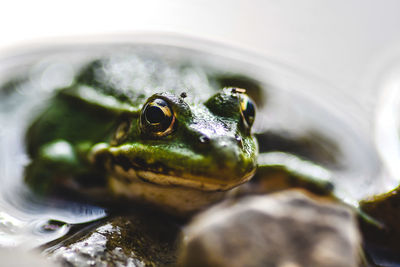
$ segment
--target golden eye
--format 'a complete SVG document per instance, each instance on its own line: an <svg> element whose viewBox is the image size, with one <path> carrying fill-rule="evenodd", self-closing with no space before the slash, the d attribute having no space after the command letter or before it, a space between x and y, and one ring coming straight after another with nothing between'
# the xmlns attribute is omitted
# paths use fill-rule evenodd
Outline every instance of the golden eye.
<svg viewBox="0 0 400 267"><path fill-rule="evenodd" d="M141 126L144 131L153 135L158 136L164 136L172 132L175 120L175 117L172 110L166 101L160 98L156 98L146 104L142 110L140 121Z"/></svg>
<svg viewBox="0 0 400 267"><path fill-rule="evenodd" d="M240 94L240 106L241 114L248 128L250 128L254 122L255 116L255 105L251 99L245 94Z"/></svg>

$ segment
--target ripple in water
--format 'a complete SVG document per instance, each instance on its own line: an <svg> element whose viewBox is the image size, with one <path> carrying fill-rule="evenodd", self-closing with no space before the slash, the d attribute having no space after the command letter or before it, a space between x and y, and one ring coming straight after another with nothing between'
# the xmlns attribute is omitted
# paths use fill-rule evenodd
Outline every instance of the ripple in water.
<svg viewBox="0 0 400 267"><path fill-rule="evenodd" d="M0 247L22 246L28 248L36 247L61 237L68 233L71 225L89 222L106 216L105 210L99 207L59 200L42 200L35 197L25 186L22 180L24 168L29 161L24 149L24 144L23 140L25 125L31 118L31 112L43 101L51 95L52 89L66 86L72 82L73 65L56 61L50 64L48 60L28 67L29 71L25 72L20 70L16 72L25 75L6 85L12 89L0 88L0 125L2 125L0 133ZM4 80L5 78L0 76Z"/></svg>

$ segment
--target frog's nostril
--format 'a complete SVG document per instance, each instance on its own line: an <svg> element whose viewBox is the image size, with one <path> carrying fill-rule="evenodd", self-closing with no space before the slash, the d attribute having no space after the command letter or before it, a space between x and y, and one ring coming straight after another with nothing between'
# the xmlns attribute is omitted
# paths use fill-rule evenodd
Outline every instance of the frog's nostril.
<svg viewBox="0 0 400 267"><path fill-rule="evenodd" d="M210 138L209 137L205 135L201 135L199 138L200 143L205 144L210 142Z"/></svg>

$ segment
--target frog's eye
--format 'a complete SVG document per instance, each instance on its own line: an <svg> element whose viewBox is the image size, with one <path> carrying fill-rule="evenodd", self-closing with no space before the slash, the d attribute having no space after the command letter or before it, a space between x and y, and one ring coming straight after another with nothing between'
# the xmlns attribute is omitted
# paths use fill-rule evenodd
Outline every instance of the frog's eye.
<svg viewBox="0 0 400 267"><path fill-rule="evenodd" d="M240 94L240 106L241 114L244 120L246 125L250 128L252 125L254 121L255 117L255 105L251 99L245 94Z"/></svg>
<svg viewBox="0 0 400 267"><path fill-rule="evenodd" d="M156 136L164 136L172 132L175 120L175 117L172 110L166 101L160 98L156 98L146 104L142 110L140 121L142 129L143 130Z"/></svg>

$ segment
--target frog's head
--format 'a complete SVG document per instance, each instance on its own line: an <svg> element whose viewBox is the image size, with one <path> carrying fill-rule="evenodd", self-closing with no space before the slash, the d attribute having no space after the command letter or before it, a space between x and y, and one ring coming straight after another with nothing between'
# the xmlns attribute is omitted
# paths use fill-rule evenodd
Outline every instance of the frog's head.
<svg viewBox="0 0 400 267"><path fill-rule="evenodd" d="M113 175L128 179L137 179L154 184L188 187L208 191L227 190L240 184L250 179L254 173L256 165L257 145L255 138L250 134L255 114L255 106L243 89L226 88L202 103L187 102L186 94L176 95L168 93L158 93L151 96L135 114L129 114L117 129L113 139L109 145L101 144L94 148L92 155L97 162L101 161Z"/></svg>

